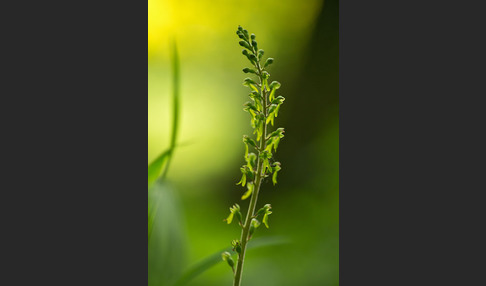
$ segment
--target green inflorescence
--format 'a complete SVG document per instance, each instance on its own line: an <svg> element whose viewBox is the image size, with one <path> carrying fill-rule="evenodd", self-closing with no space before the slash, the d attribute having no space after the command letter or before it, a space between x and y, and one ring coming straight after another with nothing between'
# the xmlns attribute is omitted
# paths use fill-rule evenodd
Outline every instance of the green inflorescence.
<svg viewBox="0 0 486 286"><path fill-rule="evenodd" d="M281 106L285 100L283 96L275 94L282 85L276 81L269 83L270 73L265 69L275 62L273 58L268 58L263 62L264 50L258 48L255 35L239 26L236 33L240 39L239 44L243 49L242 54L248 59L252 66L244 68L243 72L257 78L246 77L242 84L250 89L249 101L244 104L244 110L250 114L250 123L254 131L255 139L247 135L242 136L245 147L244 157L246 164L239 169L243 175L237 184L247 188L241 199L244 200L250 197L250 204L246 218L243 224L239 205L235 204L230 210L230 216L225 220L229 225L236 216L242 229L241 239L232 241L233 250L238 255L238 259L235 271L233 264L229 263L234 273L234 286L239 286L241 282L242 269L247 243L251 238L257 228L263 223L268 229L268 218L271 213L271 205L267 204L255 213L257 199L261 184L264 178L271 176L273 184L277 184L277 174L281 169L281 163L274 160L274 155L284 134L284 128L278 128L270 132L267 128L274 125L275 119L278 115ZM228 261L228 254L223 254L223 260ZM264 217L259 220L260 214ZM254 150L254 153L249 150Z"/></svg>

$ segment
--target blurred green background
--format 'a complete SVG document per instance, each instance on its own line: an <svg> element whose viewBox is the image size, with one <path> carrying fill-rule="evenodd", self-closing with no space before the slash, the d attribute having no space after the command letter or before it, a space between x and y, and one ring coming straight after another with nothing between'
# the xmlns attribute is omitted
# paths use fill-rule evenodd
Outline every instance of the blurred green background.
<svg viewBox="0 0 486 286"><path fill-rule="evenodd" d="M246 75L241 70L249 64L242 54L235 31L239 25L256 34L259 47L265 50L265 57L275 57L275 62L269 69L270 79L283 83L280 92L286 99L275 122L275 128L284 127L286 131L275 158L282 163L278 184L274 187L268 180L262 186L257 207L272 203L273 213L269 219L270 229L259 228L253 237L284 237L289 243L247 250L242 284L255 286L318 285L339 285L339 207L338 50L339 44L338 1L295 0L265 1L250 0L244 1L172 1L148 0L148 164L169 147L172 122L172 101L171 40L177 40L180 59L180 129L175 150L165 182L157 185L161 190L158 200L160 204L155 221L153 235L149 241L149 285L171 285L190 266L230 245L231 240L240 238L240 228L235 224L227 225L223 220L229 213L229 209L235 202L240 204L245 215L250 200L239 200L245 189L236 185L241 176L239 167L244 164L242 134L251 134L249 115L243 111L243 105L248 99L248 89L241 84ZM190 281L187 285L232 285L232 274L229 267L221 262Z"/></svg>

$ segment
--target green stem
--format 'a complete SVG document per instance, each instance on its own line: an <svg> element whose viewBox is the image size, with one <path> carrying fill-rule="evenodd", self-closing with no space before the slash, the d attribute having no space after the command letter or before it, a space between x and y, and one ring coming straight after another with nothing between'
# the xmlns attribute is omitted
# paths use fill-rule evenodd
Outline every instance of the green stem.
<svg viewBox="0 0 486 286"><path fill-rule="evenodd" d="M243 267L247 244L249 240L249 231L251 224L252 217L254 216L257 201L262 179L263 177L262 172L263 162L260 158L260 152L266 148L266 143L267 123L266 125L267 111L264 107L264 127L263 134L261 138L260 147L258 151L259 155L257 161L257 169L255 181L255 189L251 196L250 204L248 210L240 241L241 241L241 252L238 256L236 271L234 277L234 281L233 286L240 286L241 283ZM260 86L264 102L263 106L267 106L267 101L265 89L263 85L263 79L262 70L258 61L256 65L259 71L260 82Z"/></svg>
<svg viewBox="0 0 486 286"><path fill-rule="evenodd" d="M172 64L173 76L173 120L172 131L169 150L169 156L163 173L162 178L166 178L170 163L173 156L174 151L176 144L178 130L179 120L179 93L180 84L179 57L176 42L174 39L173 44L172 56L173 60Z"/></svg>

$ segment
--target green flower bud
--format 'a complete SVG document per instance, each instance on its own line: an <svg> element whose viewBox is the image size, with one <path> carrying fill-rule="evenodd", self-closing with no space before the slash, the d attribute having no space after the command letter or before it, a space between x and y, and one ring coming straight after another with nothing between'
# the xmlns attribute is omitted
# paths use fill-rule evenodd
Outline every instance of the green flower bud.
<svg viewBox="0 0 486 286"><path fill-rule="evenodd" d="M264 66L265 67L266 67L274 62L274 59L272 58L268 58L265 63Z"/></svg>
<svg viewBox="0 0 486 286"><path fill-rule="evenodd" d="M227 219L224 220L229 224L232 222L234 216L235 218L235 215L237 219L241 224L242 220L242 216L240 210L240 206L237 204L233 205L233 207L230 207L230 214Z"/></svg>
<svg viewBox="0 0 486 286"><path fill-rule="evenodd" d="M277 111L279 107L279 105L273 104L271 104L268 110L268 115L266 123L267 125L270 121L273 127L274 124L274 119L277 115ZM271 150L271 145L270 148Z"/></svg>
<svg viewBox="0 0 486 286"><path fill-rule="evenodd" d="M256 35L252 33L251 35L251 39L254 40L256 37Z"/></svg>
<svg viewBox="0 0 486 286"><path fill-rule="evenodd" d="M247 40L243 34L242 32L238 31L236 32L239 38L243 40Z"/></svg>
<svg viewBox="0 0 486 286"><path fill-rule="evenodd" d="M248 31L245 29L242 30L242 31L246 38L249 39L250 37Z"/></svg>
<svg viewBox="0 0 486 286"><path fill-rule="evenodd" d="M243 83L244 86L250 87L253 91L258 93L257 83L250 78L245 78L244 82Z"/></svg>
<svg viewBox="0 0 486 286"><path fill-rule="evenodd" d="M269 135L268 135L266 139L273 137L277 137L282 138L284 137L284 128L278 128L278 129L274 131Z"/></svg>
<svg viewBox="0 0 486 286"><path fill-rule="evenodd" d="M233 240L231 243L233 247L233 251L236 251L239 255L241 252L241 242L238 240Z"/></svg>
<svg viewBox="0 0 486 286"><path fill-rule="evenodd" d="M261 155L261 159L269 159L273 156L272 155L271 153L267 151L262 151L260 155Z"/></svg>
<svg viewBox="0 0 486 286"><path fill-rule="evenodd" d="M234 260L232 258L231 254L228 252L223 252L222 255L222 260L227 262L230 267L233 268L234 266Z"/></svg>
<svg viewBox="0 0 486 286"><path fill-rule="evenodd" d="M240 224L241 226L242 220L242 215L240 210L240 206L239 205L235 203L235 205L234 205L232 210L234 214L234 215Z"/></svg>
<svg viewBox="0 0 486 286"><path fill-rule="evenodd" d="M254 174L254 172L250 169L248 169L247 174L248 179L249 181L253 181L255 177Z"/></svg>
<svg viewBox="0 0 486 286"><path fill-rule="evenodd" d="M258 59L261 60L261 59L264 54L264 50L263 49L259 49L261 50L258 50Z"/></svg>
<svg viewBox="0 0 486 286"><path fill-rule="evenodd" d="M255 141L246 135L244 135L243 138L243 142L246 144L248 144L256 148L258 148Z"/></svg>
<svg viewBox="0 0 486 286"><path fill-rule="evenodd" d="M257 43L255 40L252 40L251 43L252 47L256 48L254 49L257 50L258 50Z"/></svg>
<svg viewBox="0 0 486 286"><path fill-rule="evenodd" d="M256 166L257 155L254 153L249 153L247 157L247 164L248 162L247 166L252 170L255 170Z"/></svg>
<svg viewBox="0 0 486 286"><path fill-rule="evenodd" d="M245 103L244 106L247 107L252 110L256 112L258 112L258 110L255 106L251 101L249 101Z"/></svg>
<svg viewBox="0 0 486 286"><path fill-rule="evenodd" d="M254 54L250 54L247 56L250 61L252 62L256 62L257 60L256 56Z"/></svg>
<svg viewBox="0 0 486 286"><path fill-rule="evenodd" d="M271 205L270 204L266 204L265 206L258 210L258 211L255 216L256 217L262 214L263 214L271 209Z"/></svg>
<svg viewBox="0 0 486 286"><path fill-rule="evenodd" d="M244 187L246 183L247 167L245 166L243 167L241 167L240 170L242 174L242 178L240 180L236 185L242 184L241 185Z"/></svg>
<svg viewBox="0 0 486 286"><path fill-rule="evenodd" d="M251 73L256 74L256 71L252 69L248 68L244 68L243 71L245 73Z"/></svg>
<svg viewBox="0 0 486 286"><path fill-rule="evenodd" d="M244 79L244 83L242 84L247 85L251 84L256 85L256 82L250 78L248 78L248 77Z"/></svg>
<svg viewBox="0 0 486 286"><path fill-rule="evenodd" d="M274 81L270 84L270 88L273 89L278 89L282 86L281 85L279 82L275 81Z"/></svg>
<svg viewBox="0 0 486 286"><path fill-rule="evenodd" d="M274 104L280 105L281 104L285 101L285 98L282 96L278 96L277 98L273 99L271 103Z"/></svg>
<svg viewBox="0 0 486 286"><path fill-rule="evenodd" d="M250 229L249 228L250 239L253 234L256 228L258 228L260 225L261 224L257 219L253 218L251 222Z"/></svg>
<svg viewBox="0 0 486 286"><path fill-rule="evenodd" d="M270 113L271 113L275 111L277 107L277 105L273 104L272 103L268 111Z"/></svg>
<svg viewBox="0 0 486 286"><path fill-rule="evenodd" d="M247 42L245 41L239 41L239 45L248 49L251 50L251 48Z"/></svg>

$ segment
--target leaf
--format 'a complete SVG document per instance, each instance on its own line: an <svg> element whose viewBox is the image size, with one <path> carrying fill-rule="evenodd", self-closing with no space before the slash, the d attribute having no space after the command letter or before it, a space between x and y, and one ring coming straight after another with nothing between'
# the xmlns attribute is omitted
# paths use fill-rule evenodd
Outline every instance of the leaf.
<svg viewBox="0 0 486 286"><path fill-rule="evenodd" d="M179 115L180 105L179 101L180 95L180 66L177 45L175 40L173 41L172 58L172 65L173 81L172 86L173 90L172 94L173 108L172 133L171 132L170 148L171 152L167 162L167 165L164 170L162 177L166 177L168 171L172 156L174 150L175 150L179 125L179 120L180 116Z"/></svg>
<svg viewBox="0 0 486 286"><path fill-rule="evenodd" d="M182 273L182 268L186 265L187 243L187 237L184 226L184 213L181 207L180 199L177 191L167 181L157 180L154 184L148 196L148 204L154 212L154 216L149 227L151 233L148 239L148 286L168 285L172 285Z"/></svg>
<svg viewBox="0 0 486 286"><path fill-rule="evenodd" d="M164 166L171 153L171 149L169 149L164 152L157 157L152 163L148 165L148 187L149 189L161 174Z"/></svg>

